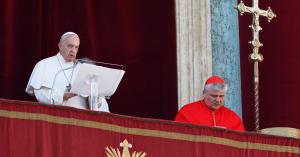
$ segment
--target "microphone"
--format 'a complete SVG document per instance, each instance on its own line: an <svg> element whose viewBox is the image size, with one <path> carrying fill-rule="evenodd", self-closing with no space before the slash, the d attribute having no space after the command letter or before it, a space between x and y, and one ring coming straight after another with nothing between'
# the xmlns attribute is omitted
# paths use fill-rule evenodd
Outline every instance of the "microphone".
<svg viewBox="0 0 300 157"><path fill-rule="evenodd" d="M73 69L79 64L77 63L81 63L77 60L75 60L73 65L69 67L63 68L56 72L56 73L53 80L50 92L50 104L54 104L54 101L52 97L53 92L53 88L55 84L57 76L58 76L58 74L66 70ZM73 80L69 80L71 81ZM72 82L68 82L70 83Z"/></svg>
<svg viewBox="0 0 300 157"><path fill-rule="evenodd" d="M83 58L75 60L80 63L96 64L100 64L112 66L118 67L122 69L123 71L124 65L110 63L104 62L95 61L88 58Z"/></svg>

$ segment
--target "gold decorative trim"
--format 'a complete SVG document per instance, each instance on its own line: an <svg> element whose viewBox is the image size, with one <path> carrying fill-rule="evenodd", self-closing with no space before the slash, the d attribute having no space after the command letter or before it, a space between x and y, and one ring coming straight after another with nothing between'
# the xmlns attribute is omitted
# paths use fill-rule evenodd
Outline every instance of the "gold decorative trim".
<svg viewBox="0 0 300 157"><path fill-rule="evenodd" d="M125 127L116 125L92 121L73 118L68 118L38 113L32 113L12 111L4 110L0 110L0 117L19 119L26 120L43 121L56 124L69 125L77 126L82 127L91 128L118 133L151 137L155 137L160 138L186 141L193 142L201 142L215 144L224 145L240 149L252 149L264 151L285 152L291 153L300 154L300 147L285 146L248 142L243 142L225 138L210 136L200 135L196 135L181 133L164 131L145 129Z"/></svg>

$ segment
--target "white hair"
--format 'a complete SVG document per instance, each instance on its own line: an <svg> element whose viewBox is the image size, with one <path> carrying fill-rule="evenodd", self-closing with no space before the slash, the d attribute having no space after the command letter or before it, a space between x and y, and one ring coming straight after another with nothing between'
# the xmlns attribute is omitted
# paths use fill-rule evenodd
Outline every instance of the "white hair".
<svg viewBox="0 0 300 157"><path fill-rule="evenodd" d="M61 42L65 40L65 39L72 35L74 35L78 37L80 37L74 32L66 32L61 36L60 41Z"/></svg>
<svg viewBox="0 0 300 157"><path fill-rule="evenodd" d="M227 92L228 86L227 84L216 83L213 83L205 85L204 89L204 93L205 93L210 90L225 90L223 91Z"/></svg>

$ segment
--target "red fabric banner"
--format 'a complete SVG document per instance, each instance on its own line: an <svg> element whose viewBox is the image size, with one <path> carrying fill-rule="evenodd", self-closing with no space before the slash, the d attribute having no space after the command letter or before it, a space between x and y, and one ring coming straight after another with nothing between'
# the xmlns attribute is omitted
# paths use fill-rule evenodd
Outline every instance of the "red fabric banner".
<svg viewBox="0 0 300 157"><path fill-rule="evenodd" d="M266 157L270 156L275 157L287 156L291 157L300 155L300 140L291 138L279 137L248 132L238 132L216 128L204 127L161 120L132 117L107 113L88 111L60 106L53 106L30 102L0 99L0 154L4 157L111 157L125 157L129 156L134 157L142 156L153 157L216 157L224 156L237 157ZM129 144L125 144L124 140L127 140ZM126 147L129 145L133 146L130 148Z"/></svg>

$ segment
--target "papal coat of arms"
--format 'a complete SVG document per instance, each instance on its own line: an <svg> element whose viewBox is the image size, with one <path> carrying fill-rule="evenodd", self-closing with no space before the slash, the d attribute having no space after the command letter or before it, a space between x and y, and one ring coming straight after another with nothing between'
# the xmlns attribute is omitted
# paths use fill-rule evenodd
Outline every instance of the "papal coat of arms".
<svg viewBox="0 0 300 157"><path fill-rule="evenodd" d="M117 147L117 149L110 147L106 147L105 150L106 150L105 152L107 156L108 157L145 157L147 154L144 152L138 152L134 151L131 156L129 149L130 148L132 148L132 145L125 139L124 141L120 143L120 147L123 147L122 154L121 153L119 149Z"/></svg>

